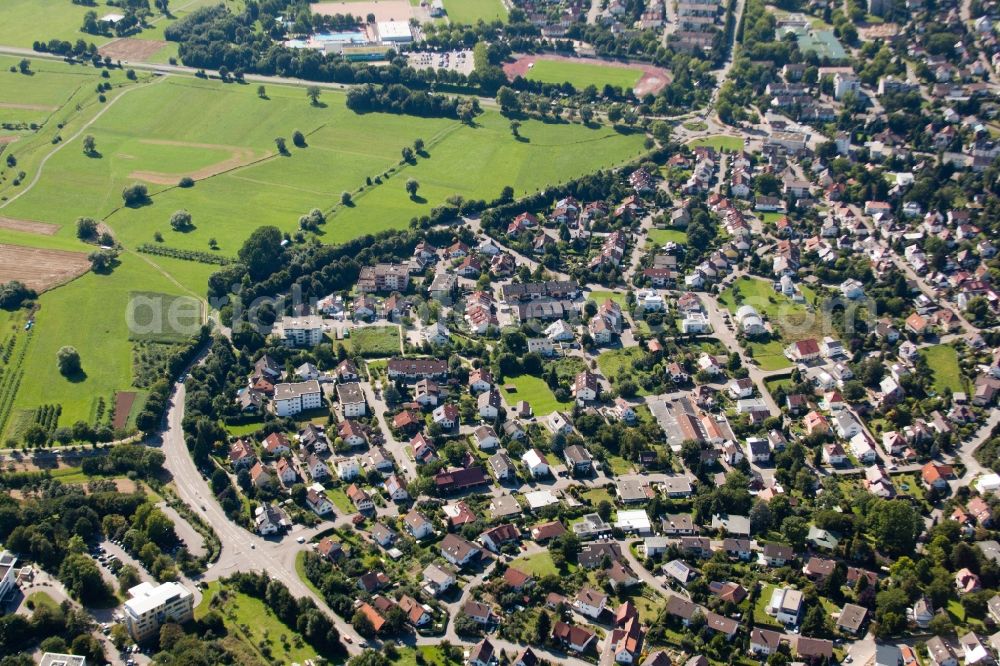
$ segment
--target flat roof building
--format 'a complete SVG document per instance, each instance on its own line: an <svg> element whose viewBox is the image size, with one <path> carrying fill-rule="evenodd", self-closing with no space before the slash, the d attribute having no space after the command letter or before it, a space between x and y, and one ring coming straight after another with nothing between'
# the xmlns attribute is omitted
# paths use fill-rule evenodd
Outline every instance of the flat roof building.
<svg viewBox="0 0 1000 666"><path fill-rule="evenodd" d="M193 619L193 594L183 586L175 582L167 582L157 586L145 582L129 589L130 599L124 603L124 619L125 625L134 640L140 642L156 634L163 623L167 621L181 623Z"/></svg>
<svg viewBox="0 0 1000 666"><path fill-rule="evenodd" d="M377 29L380 41L384 43L408 43L413 41L413 36L408 23L403 21L386 21L377 23Z"/></svg>

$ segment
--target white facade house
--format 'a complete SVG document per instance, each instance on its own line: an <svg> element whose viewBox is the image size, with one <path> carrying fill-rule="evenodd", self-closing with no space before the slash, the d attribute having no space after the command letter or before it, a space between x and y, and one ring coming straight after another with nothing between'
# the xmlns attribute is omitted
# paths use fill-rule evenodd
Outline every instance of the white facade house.
<svg viewBox="0 0 1000 666"><path fill-rule="evenodd" d="M686 315L682 322L681 328L684 334L696 334L705 332L709 327L709 323L707 318L702 312L691 312Z"/></svg>
<svg viewBox="0 0 1000 666"><path fill-rule="evenodd" d="M770 599L766 608L766 612L774 617L780 622L787 625L796 625L798 624L802 606L802 592L788 588L775 587L773 591Z"/></svg>
<svg viewBox="0 0 1000 666"><path fill-rule="evenodd" d="M275 414L280 417L291 416L307 410L323 407L322 391L317 380L305 381L305 382L277 384L274 388L274 406Z"/></svg>
<svg viewBox="0 0 1000 666"><path fill-rule="evenodd" d="M652 530L651 523L648 515L645 510L639 509L635 510L622 510L618 512L615 527L622 530L627 533L634 533L642 535L646 535L651 534Z"/></svg>
<svg viewBox="0 0 1000 666"><path fill-rule="evenodd" d="M350 481L361 475L361 465L358 457L344 457L336 460L336 468L338 477L343 481Z"/></svg>
<svg viewBox="0 0 1000 666"><path fill-rule="evenodd" d="M536 478L549 476L550 472L550 468L544 455L534 447L522 455L522 461L531 475Z"/></svg>

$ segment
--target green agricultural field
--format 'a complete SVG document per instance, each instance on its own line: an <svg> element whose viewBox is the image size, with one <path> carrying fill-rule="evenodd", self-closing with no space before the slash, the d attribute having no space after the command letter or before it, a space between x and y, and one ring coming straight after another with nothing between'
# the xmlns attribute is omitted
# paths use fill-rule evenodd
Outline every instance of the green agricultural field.
<svg viewBox="0 0 1000 666"><path fill-rule="evenodd" d="M91 6L60 0L3 0L3 19L0 23L0 44L21 47L31 47L34 41L46 42L56 39L73 42L79 39L100 46L113 39L109 37L84 33L81 29L85 14L89 11L95 11L99 18L116 10L112 6L97 2ZM225 4L234 11L239 11L245 6L243 0L171 0L170 5L171 18L165 17L154 9L154 14L150 19L151 26L133 37L145 40L162 40L164 28L200 7Z"/></svg>
<svg viewBox="0 0 1000 666"><path fill-rule="evenodd" d="M553 84L571 83L574 87L581 90L592 84L601 90L606 84L628 90L634 88L644 74L640 69L585 62L575 62L548 60L536 60L524 78Z"/></svg>
<svg viewBox="0 0 1000 666"><path fill-rule="evenodd" d="M952 345L936 345L925 349L921 353L927 362L933 374L933 390L939 394L948 388L953 392L962 392L965 388L960 369L957 350Z"/></svg>
<svg viewBox="0 0 1000 666"><path fill-rule="evenodd" d="M3 19L0 23L0 44L21 47L31 47L34 41L47 42L54 38L73 42L80 39L100 45L108 41L108 38L83 33L80 29L83 23L84 16L89 10L97 11L99 17L113 10L103 5L90 7L60 0L3 0Z"/></svg>
<svg viewBox="0 0 1000 666"><path fill-rule="evenodd" d="M516 141L510 134L508 121L492 111L482 115L474 128L446 119L426 119L390 114L355 114L345 108L342 94L324 92L325 107L310 107L301 88L268 86L268 100L258 99L252 88L188 79L169 79L131 90L87 130L96 140L101 159L87 158L75 144L55 154L46 166L47 177L26 194L2 210L5 215L66 225L80 215L105 218L128 247L152 241L154 232L162 232L166 246L207 251L209 238L217 239L222 254L232 255L254 226L272 223L289 232L297 227L298 218L312 208L337 209L321 233L323 242L340 242L366 232L402 227L455 193L470 198L494 198L509 183L520 196L544 186L633 159L643 152L642 135L621 135L610 129L525 122L520 131L526 141ZM359 192L366 181L399 166L400 150L418 138L426 140L429 157L398 171L383 183ZM154 199L151 206L119 209L121 188L135 181L147 182ZM180 208L191 212L195 229L181 233L169 229L169 216ZM290 157L278 157L273 143L276 136L289 138ZM297 128L307 135L307 148L292 147L289 137ZM402 185L411 177L421 183L417 199L411 199ZM184 175L202 179L189 189L172 187ZM339 207L340 193L355 191L353 207Z"/></svg>
<svg viewBox="0 0 1000 666"><path fill-rule="evenodd" d="M451 23L474 25L480 20L488 22L499 20L506 22L508 14L502 0L444 0L444 4L448 18Z"/></svg>
<svg viewBox="0 0 1000 666"><path fill-rule="evenodd" d="M708 146L720 151L735 152L744 149L743 139L739 137L718 135L716 136L701 138L693 140L688 143L690 147Z"/></svg>
<svg viewBox="0 0 1000 666"><path fill-rule="evenodd" d="M11 57L0 57L0 125L8 126L23 123L43 124L48 116L68 101L69 97L82 86L91 87L96 85L98 74L96 70L89 68L79 68L71 69L59 63L42 60L33 61L30 75L12 72L10 68L16 66L20 59Z"/></svg>
<svg viewBox="0 0 1000 666"><path fill-rule="evenodd" d="M132 389L130 334L126 314L135 285L141 285L149 290L169 294L178 294L178 286L137 257L125 256L121 264L109 275L87 274L65 286L41 295L30 345L21 370L33 380L22 382L14 404L15 410L34 408L42 404L62 404L61 424L71 424L77 420L91 421L94 406L99 396L112 405L114 391ZM72 345L80 352L83 372L79 377L67 378L57 373L56 353L62 345Z"/></svg>
<svg viewBox="0 0 1000 666"><path fill-rule="evenodd" d="M569 409L572 405L572 401L564 402L558 401L543 379L530 375L520 375L515 377L507 377L504 384L513 384L517 390L513 392L507 392L505 397L508 405L513 405L523 399L528 402L536 416L545 416L557 410Z"/></svg>
<svg viewBox="0 0 1000 666"><path fill-rule="evenodd" d="M456 194L469 198L493 198L508 184L518 197L534 192L545 184L562 183L594 171L627 162L643 153L643 137L639 134L623 135L605 127L591 129L576 124L548 124L535 121L524 121L519 132L524 141L511 138L508 120L492 111L478 117L476 128L451 124L435 146L430 140L428 150L430 157L404 169L385 184L371 189L355 198L356 207L338 210L333 219L334 228L324 240L335 242L358 234L343 230L372 227L374 221L393 227L403 226L414 216L428 214L433 206ZM408 178L416 179L420 185L418 202L410 199L403 186ZM409 118L404 121L411 126L419 119ZM429 133L420 133L426 140Z"/></svg>

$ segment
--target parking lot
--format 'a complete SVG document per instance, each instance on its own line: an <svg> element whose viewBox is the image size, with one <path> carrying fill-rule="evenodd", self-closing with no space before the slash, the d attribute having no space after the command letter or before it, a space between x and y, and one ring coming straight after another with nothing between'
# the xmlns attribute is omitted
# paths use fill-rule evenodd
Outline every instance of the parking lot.
<svg viewBox="0 0 1000 666"><path fill-rule="evenodd" d="M433 52L414 52L408 54L408 59L411 66L417 69L431 68L436 69L449 69L467 75L471 73L474 67L472 50L461 50L459 51Z"/></svg>

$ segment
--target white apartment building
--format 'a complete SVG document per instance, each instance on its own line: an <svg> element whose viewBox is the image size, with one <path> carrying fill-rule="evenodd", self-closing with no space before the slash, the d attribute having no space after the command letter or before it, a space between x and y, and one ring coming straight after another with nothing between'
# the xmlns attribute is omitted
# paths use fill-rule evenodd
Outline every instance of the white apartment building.
<svg viewBox="0 0 1000 666"><path fill-rule="evenodd" d="M313 347L319 344L323 338L322 318L314 315L295 317L284 317L278 322L277 331L284 345L290 347Z"/></svg>
<svg viewBox="0 0 1000 666"><path fill-rule="evenodd" d="M5 599L14 587L17 572L15 568L17 561L17 557L7 551L3 551L0 555L0 600Z"/></svg>
<svg viewBox="0 0 1000 666"><path fill-rule="evenodd" d="M323 404L321 387L316 379L304 382L276 384L274 395L274 408L276 415L281 417L294 415L305 410L320 408Z"/></svg>
<svg viewBox="0 0 1000 666"><path fill-rule="evenodd" d="M129 589L130 599L124 603L124 621L127 629L134 640L140 642L156 634L163 623L168 622L182 623L193 619L194 598L192 592L176 582L167 582L157 586L145 582Z"/></svg>

